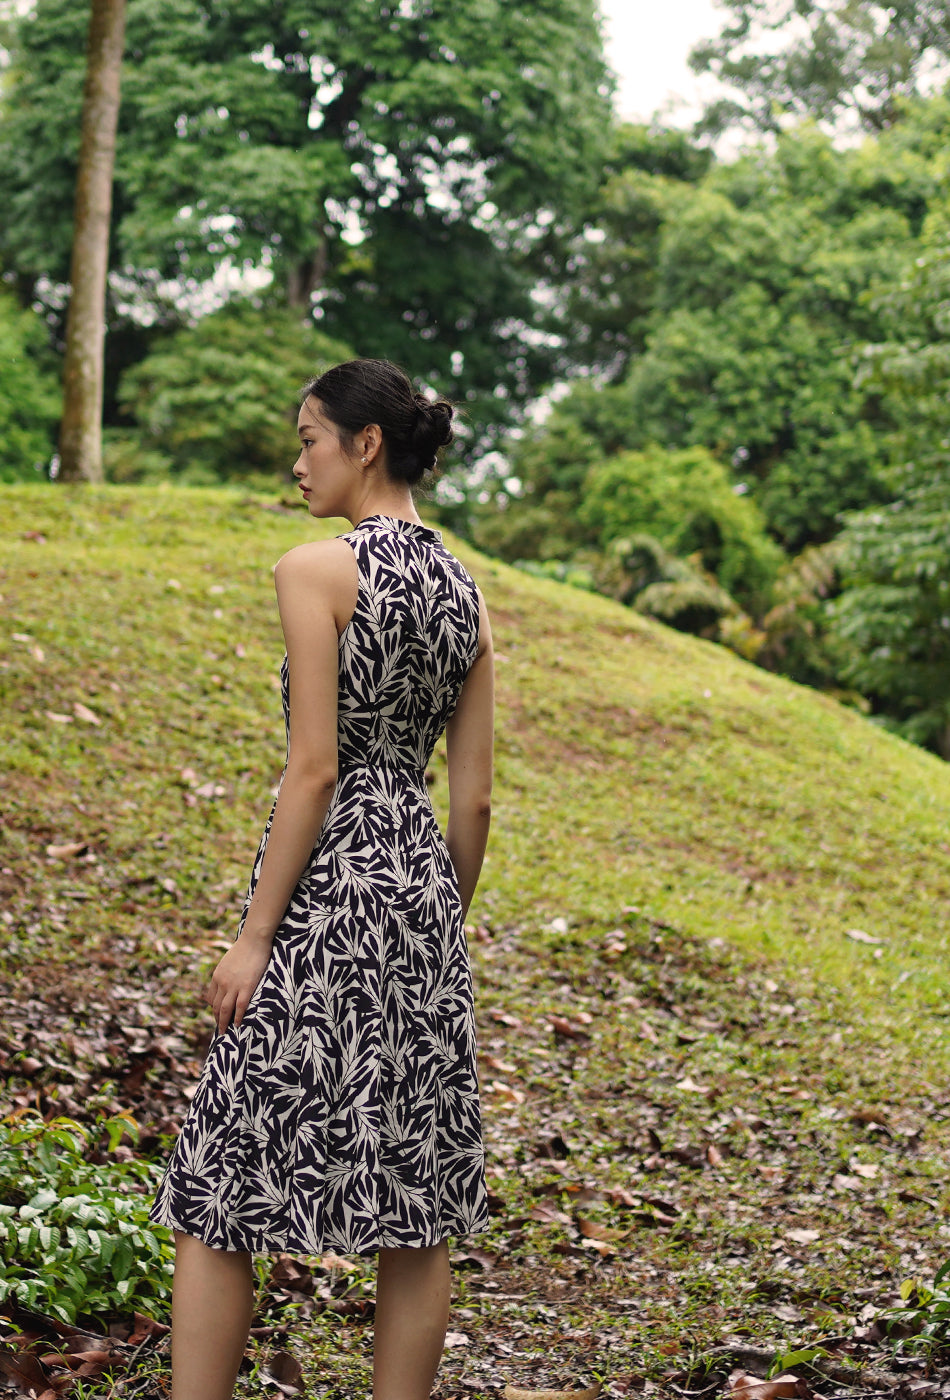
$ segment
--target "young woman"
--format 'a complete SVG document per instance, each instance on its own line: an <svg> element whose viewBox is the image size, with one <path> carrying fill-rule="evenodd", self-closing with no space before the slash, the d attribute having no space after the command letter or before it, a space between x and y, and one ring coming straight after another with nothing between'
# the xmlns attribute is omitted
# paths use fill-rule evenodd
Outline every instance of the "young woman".
<svg viewBox="0 0 950 1400"><path fill-rule="evenodd" d="M416 512L411 491L452 437L452 406L417 395L403 372L386 361L359 360L336 366L306 388L297 424L302 450L293 470L312 516L348 518L354 528L336 538L297 546L278 562L275 583L287 654L281 670L289 755L260 848L237 938L214 972L209 991L216 1031L200 1083L153 1206L153 1219L177 1232L172 1319L173 1400L229 1400L252 1321L252 1251L378 1253L373 1400L427 1400L443 1348L450 1289L447 1237L484 1229L487 1216L475 1059L471 976L463 925L481 868L489 829L492 764L493 662L488 615L473 579ZM450 811L444 839L436 823L425 783L425 768L442 731L446 731Z"/></svg>

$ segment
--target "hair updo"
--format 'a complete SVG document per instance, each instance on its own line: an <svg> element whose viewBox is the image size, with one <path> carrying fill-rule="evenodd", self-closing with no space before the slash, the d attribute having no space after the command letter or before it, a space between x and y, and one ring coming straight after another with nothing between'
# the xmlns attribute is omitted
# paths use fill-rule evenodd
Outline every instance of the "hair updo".
<svg viewBox="0 0 950 1400"><path fill-rule="evenodd" d="M393 480L415 485L429 472L436 470L438 451L453 441L453 405L444 399L432 401L415 391L405 372L388 360L357 359L337 365L305 386L302 402L312 396L319 401L325 415L339 430L340 439L345 448L351 449L355 434L371 423L379 424L385 446L388 475Z"/></svg>

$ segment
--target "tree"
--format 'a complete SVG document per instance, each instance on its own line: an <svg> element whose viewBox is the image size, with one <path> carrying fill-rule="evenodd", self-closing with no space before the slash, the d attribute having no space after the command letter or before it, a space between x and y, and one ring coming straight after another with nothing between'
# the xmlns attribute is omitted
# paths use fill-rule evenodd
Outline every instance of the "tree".
<svg viewBox="0 0 950 1400"><path fill-rule="evenodd" d="M943 153L950 128L950 103L943 97L918 104L905 123L856 149L840 151L811 124L779 137L772 152L759 148L727 163L715 164L697 184L637 170L607 185L626 202L603 208L595 230L603 233L587 262L590 307L574 304L593 330L587 341L602 371L613 352L626 367L600 391L581 381L514 453L513 469L525 488L518 510L482 528L502 536L541 510L554 510L564 521L557 535L583 542L573 513L587 465L597 457L658 444L670 451L702 445L731 466L736 485L757 500L773 536L791 553L834 537L844 512L886 501L889 492L882 475L892 453L893 405L871 383L854 384L861 345L883 335L877 292L895 279L914 248L928 209L940 207Z"/></svg>
<svg viewBox="0 0 950 1400"><path fill-rule="evenodd" d="M295 312L241 302L226 307L158 339L147 356L123 375L119 394L124 413L135 425L134 435L114 435L107 454L113 478L131 481L163 473L195 484L212 484L222 480L245 481L256 476L287 478L295 456L297 395L303 382L333 364L352 357L350 349L306 325Z"/></svg>
<svg viewBox="0 0 950 1400"><path fill-rule="evenodd" d="M892 498L885 506L853 516L842 533L844 590L831 609L837 634L852 650L844 676L870 697L878 713L907 737L935 748L945 758L950 760L950 316L950 233L946 227L933 229L928 251L915 261L904 280L885 297L883 309L895 338L868 348L866 378L895 401L895 413L903 410L899 438L904 460L891 472Z"/></svg>
<svg viewBox="0 0 950 1400"><path fill-rule="evenodd" d="M567 314L575 354L587 368L614 381L624 377L632 355L643 351L656 286L659 240L666 221L674 218L684 201L676 196L683 188L696 185L706 176L712 163L712 152L696 145L682 132L626 123L617 129L605 167L605 181L590 207L583 232L573 243L569 265L571 280Z"/></svg>
<svg viewBox="0 0 950 1400"><path fill-rule="evenodd" d="M113 173L125 21L125 0L91 0L77 175L63 382L63 415L60 433L60 479L102 481L102 422L106 276L108 265Z"/></svg>
<svg viewBox="0 0 950 1400"><path fill-rule="evenodd" d="M708 105L699 129L718 133L737 122L773 134L809 115L833 129L843 124L874 132L887 128L901 116L909 99L920 94L920 82L928 67L950 59L950 14L941 0L892 0L886 4L857 0L721 0L729 17L718 37L695 45L689 63L696 73L710 72L740 95L716 99Z"/></svg>
<svg viewBox="0 0 950 1400"><path fill-rule="evenodd" d="M349 0L328 9L300 0L247 0L240 5L201 5L198 0L130 0L115 192L113 295L143 314L164 314L170 294L196 293L223 266L272 274L274 295L363 353L389 354L455 398L476 398L498 419L531 394L564 352L550 329L550 307L564 275L562 248L595 190L611 125L610 91L593 0L539 0L528 9L500 0L457 6L446 0ZM39 0L34 11L15 22L7 41L14 67L11 101L0 130L0 193L7 216L0 231L0 253L17 273L23 295L56 299L56 285L65 280L67 237L56 210L75 168L77 22L73 0Z"/></svg>

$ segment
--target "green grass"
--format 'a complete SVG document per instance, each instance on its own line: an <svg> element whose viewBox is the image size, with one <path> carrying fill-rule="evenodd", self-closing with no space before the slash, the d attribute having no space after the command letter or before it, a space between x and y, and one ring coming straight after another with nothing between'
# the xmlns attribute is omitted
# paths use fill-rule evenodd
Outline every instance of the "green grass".
<svg viewBox="0 0 950 1400"><path fill-rule="evenodd" d="M604 923L629 904L692 935L715 936L786 966L803 985L844 991L850 1018L942 1069L948 1064L950 837L950 769L821 695L752 668L724 649L664 629L601 597L526 576L449 539L485 590L494 620L499 686L498 782L492 840L473 919L567 918L572 928ZM281 646L269 570L281 553L304 538L345 528L263 508L263 501L227 492L3 487L3 740L12 789L6 810L16 854L41 858L44 844L87 838L114 872L172 870L181 901L214 887L227 896L241 885L283 756L282 725L273 687ZM77 700L99 715L102 725L49 720L47 712L71 715ZM225 789L184 806L187 784ZM444 803L444 763L439 755L435 800ZM855 927L881 941L876 947L846 937Z"/></svg>
<svg viewBox="0 0 950 1400"><path fill-rule="evenodd" d="M603 598L513 571L446 537L483 587L494 622L499 698L495 816L484 875L470 915L494 1216L480 1259L461 1258L452 1328L470 1339L447 1354L445 1396L594 1376L685 1376L725 1332L792 1348L848 1332L867 1300L883 1303L904 1276L928 1276L950 1251L947 1098L940 1086L948 1065L947 893L950 874L950 768L827 699L750 667L725 650L666 630ZM196 1076L209 1019L198 989L229 939L285 751L276 677L282 649L270 568L296 542L345 528L233 491L2 487L0 730L6 762L0 888L5 932L0 969L0 1066L13 1102L71 1114L132 1108L154 1152L181 1114L182 1086ZM320 1395L342 1397L365 1388L369 1341L361 1318L317 1310L288 1341ZM437 750L433 799L445 816L445 761ZM49 857L46 847L85 842L74 857ZM264 1394L252 1371L240 1393Z"/></svg>

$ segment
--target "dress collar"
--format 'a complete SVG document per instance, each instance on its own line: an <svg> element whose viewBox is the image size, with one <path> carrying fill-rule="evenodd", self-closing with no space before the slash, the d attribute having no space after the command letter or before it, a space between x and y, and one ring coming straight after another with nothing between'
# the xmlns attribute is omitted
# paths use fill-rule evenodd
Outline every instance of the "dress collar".
<svg viewBox="0 0 950 1400"><path fill-rule="evenodd" d="M442 539L441 532L430 527L411 521L382 514L375 514L365 518L352 528L359 530L366 528L377 528L382 527L433 539L441 543Z"/></svg>

